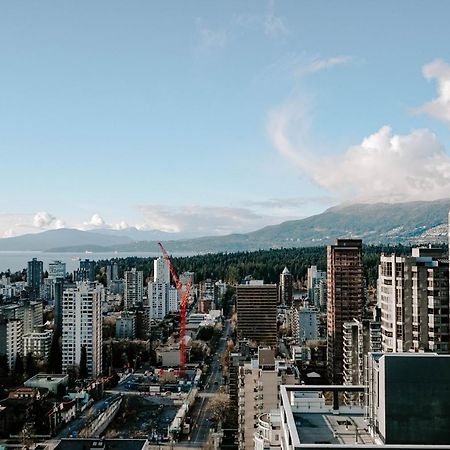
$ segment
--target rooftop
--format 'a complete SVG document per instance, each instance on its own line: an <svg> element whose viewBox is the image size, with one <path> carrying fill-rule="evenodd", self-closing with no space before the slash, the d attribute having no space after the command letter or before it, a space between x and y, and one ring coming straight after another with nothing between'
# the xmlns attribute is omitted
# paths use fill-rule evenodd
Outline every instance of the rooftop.
<svg viewBox="0 0 450 450"><path fill-rule="evenodd" d="M142 450L144 447L147 441L143 439L72 439L62 439L55 448L54 450L85 450L90 449L115 450Z"/></svg>
<svg viewBox="0 0 450 450"><path fill-rule="evenodd" d="M352 414L341 414L337 415L328 413L293 413L296 427L301 444L373 444L375 443L367 428L367 424L362 415Z"/></svg>

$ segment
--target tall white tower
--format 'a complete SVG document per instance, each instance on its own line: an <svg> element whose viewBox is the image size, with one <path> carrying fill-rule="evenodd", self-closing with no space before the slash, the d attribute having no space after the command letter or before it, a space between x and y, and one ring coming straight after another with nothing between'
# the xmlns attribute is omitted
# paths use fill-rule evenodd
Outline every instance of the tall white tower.
<svg viewBox="0 0 450 450"><path fill-rule="evenodd" d="M93 378L98 377L102 371L102 324L101 305L104 298L104 290L103 286L97 283L83 282L78 282L75 288L71 288L64 290L63 297L62 320L62 367L63 373L67 373L70 369L74 369L79 366L81 355L81 349L84 345L86 349L88 375Z"/></svg>
<svg viewBox="0 0 450 450"><path fill-rule="evenodd" d="M150 319L158 320L162 320L168 313L178 311L179 309L179 298L177 288L170 286L170 273L168 264L163 257L160 257L154 260L154 281L148 284L148 297L150 309Z"/></svg>
<svg viewBox="0 0 450 450"><path fill-rule="evenodd" d="M170 284L170 272L169 267L167 262L163 257L159 257L159 258L154 260L154 281L158 283Z"/></svg>

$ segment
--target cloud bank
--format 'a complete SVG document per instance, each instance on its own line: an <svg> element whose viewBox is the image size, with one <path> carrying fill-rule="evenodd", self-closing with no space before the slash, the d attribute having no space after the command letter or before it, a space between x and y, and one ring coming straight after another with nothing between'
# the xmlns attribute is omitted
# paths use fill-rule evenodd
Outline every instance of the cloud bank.
<svg viewBox="0 0 450 450"><path fill-rule="evenodd" d="M417 112L425 113L450 125L450 65L443 61L444 60L437 59L423 67L423 75L428 80L437 80L437 97L416 109Z"/></svg>
<svg viewBox="0 0 450 450"><path fill-rule="evenodd" d="M448 197L450 190L450 155L433 132L428 129L417 129L403 135L395 133L390 126L384 126L354 145L338 153L331 154L323 151L315 143L311 142L312 114L311 103L297 94L293 94L284 104L270 112L267 123L268 136L277 151L301 170L317 185L323 188L331 195L342 201L386 201L390 202L420 200L432 200ZM420 108L423 112L450 123L450 66L439 60L423 67L426 78L438 78L438 97ZM316 64L313 70L320 70L339 63L339 58L331 59Z"/></svg>

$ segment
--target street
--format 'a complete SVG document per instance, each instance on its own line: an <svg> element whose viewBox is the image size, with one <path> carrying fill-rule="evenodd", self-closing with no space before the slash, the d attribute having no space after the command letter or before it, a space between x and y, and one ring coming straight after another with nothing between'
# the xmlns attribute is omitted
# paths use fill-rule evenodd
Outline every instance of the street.
<svg viewBox="0 0 450 450"><path fill-rule="evenodd" d="M190 447L202 447L208 440L211 425L209 419L209 413L208 409L210 400L215 396L222 384L222 373L220 370L221 358L226 349L227 343L227 338L230 328L230 321L226 320L224 326L223 333L216 352L212 358L209 374L205 382L203 391L199 393L196 403L191 413L191 421L192 425L190 434L187 439L183 439L179 441L179 445Z"/></svg>

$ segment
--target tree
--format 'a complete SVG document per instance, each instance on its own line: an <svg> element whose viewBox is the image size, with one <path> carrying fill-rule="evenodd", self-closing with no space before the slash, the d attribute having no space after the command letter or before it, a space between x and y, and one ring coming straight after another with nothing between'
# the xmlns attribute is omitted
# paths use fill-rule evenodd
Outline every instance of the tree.
<svg viewBox="0 0 450 450"><path fill-rule="evenodd" d="M22 356L18 353L16 355L14 367L14 374L18 377L23 377L24 372L24 368Z"/></svg>
<svg viewBox="0 0 450 450"><path fill-rule="evenodd" d="M36 364L32 353L31 352L27 354L25 367L25 371L27 375L27 377L32 377L37 373Z"/></svg>
<svg viewBox="0 0 450 450"><path fill-rule="evenodd" d="M221 422L225 422L229 417L231 413L231 402L228 394L223 393L217 393L214 398L211 399L208 406L208 410L209 414L213 421L217 423Z"/></svg>
<svg viewBox="0 0 450 450"><path fill-rule="evenodd" d="M0 376L4 376L8 375L9 370L8 361L6 354L2 354L1 356L0 354Z"/></svg>
<svg viewBox="0 0 450 450"><path fill-rule="evenodd" d="M88 375L87 362L87 356L86 347L83 345L81 348L80 362L79 365L79 374L78 374L80 379L86 379Z"/></svg>
<svg viewBox="0 0 450 450"><path fill-rule="evenodd" d="M58 330L55 330L52 340L51 346L47 363L47 372L51 374L60 374L62 371L62 354L60 346L60 336Z"/></svg>

